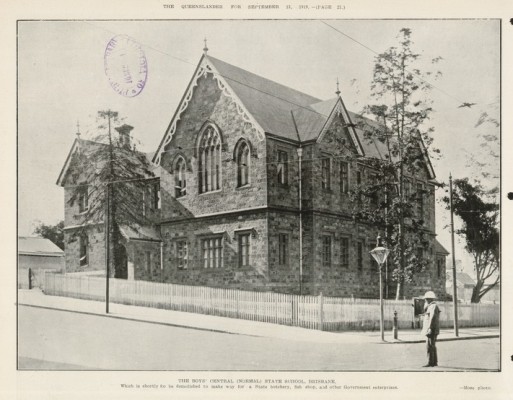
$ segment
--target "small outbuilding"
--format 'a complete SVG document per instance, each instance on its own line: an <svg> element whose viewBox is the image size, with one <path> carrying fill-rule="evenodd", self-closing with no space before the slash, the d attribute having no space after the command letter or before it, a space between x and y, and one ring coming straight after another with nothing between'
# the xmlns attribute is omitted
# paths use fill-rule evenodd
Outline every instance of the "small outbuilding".
<svg viewBox="0 0 513 400"><path fill-rule="evenodd" d="M45 269L57 270L62 271L64 268L64 251L48 239L40 237L18 237L18 270L31 268L32 270Z"/></svg>

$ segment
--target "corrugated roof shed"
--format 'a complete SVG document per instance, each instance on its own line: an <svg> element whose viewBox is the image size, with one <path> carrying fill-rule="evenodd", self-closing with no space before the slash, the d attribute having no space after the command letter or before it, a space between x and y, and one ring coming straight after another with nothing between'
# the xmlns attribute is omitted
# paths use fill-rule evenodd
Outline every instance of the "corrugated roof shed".
<svg viewBox="0 0 513 400"><path fill-rule="evenodd" d="M39 255L60 257L64 255L64 252L56 245L48 239L40 237L18 237L18 254L23 255Z"/></svg>

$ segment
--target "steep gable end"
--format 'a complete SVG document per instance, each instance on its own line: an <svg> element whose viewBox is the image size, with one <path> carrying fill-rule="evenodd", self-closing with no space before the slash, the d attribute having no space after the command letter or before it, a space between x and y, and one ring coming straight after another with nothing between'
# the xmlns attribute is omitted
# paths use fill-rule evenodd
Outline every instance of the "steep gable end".
<svg viewBox="0 0 513 400"><path fill-rule="evenodd" d="M196 87L200 78L209 75L213 77L222 93L233 101L236 107L237 113L243 118L244 122L250 125L255 131L262 141L265 136L265 131L259 123L248 110L237 94L232 88L223 74L218 71L215 65L208 56L203 55L179 104L155 154L152 161L158 165L160 165L162 153L167 145L170 143L176 131L178 122L187 108L193 96Z"/></svg>

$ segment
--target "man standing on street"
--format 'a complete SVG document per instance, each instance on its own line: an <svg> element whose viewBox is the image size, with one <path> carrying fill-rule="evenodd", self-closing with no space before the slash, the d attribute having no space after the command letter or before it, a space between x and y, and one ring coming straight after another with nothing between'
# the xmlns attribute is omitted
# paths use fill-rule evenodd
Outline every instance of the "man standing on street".
<svg viewBox="0 0 513 400"><path fill-rule="evenodd" d="M436 342L440 329L440 322L439 318L440 310L435 301L436 297L435 293L432 291L427 291L424 296L425 301L423 326L421 334L426 336L427 355L428 363L422 367L434 367L438 365L437 355Z"/></svg>

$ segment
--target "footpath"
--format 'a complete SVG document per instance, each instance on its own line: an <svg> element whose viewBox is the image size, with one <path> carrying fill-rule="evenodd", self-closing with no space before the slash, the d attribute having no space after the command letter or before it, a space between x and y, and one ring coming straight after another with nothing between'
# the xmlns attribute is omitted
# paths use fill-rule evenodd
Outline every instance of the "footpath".
<svg viewBox="0 0 513 400"><path fill-rule="evenodd" d="M379 331L359 331L329 332L262 322L176 311L112 303L109 304L109 314L106 314L104 302L86 300L64 297L46 295L38 289L28 290L19 289L18 294L18 306L35 307L109 318L113 318L178 327L231 334L267 337L299 341L330 343L382 343ZM466 340L475 339L498 338L500 333L499 327L486 327L484 328L460 328L458 338L454 334L453 329L442 329L437 341ZM398 330L398 340L393 340L393 334L391 330L385 331L385 343L393 344L404 343L418 343L426 341L420 334L420 329L415 330Z"/></svg>

